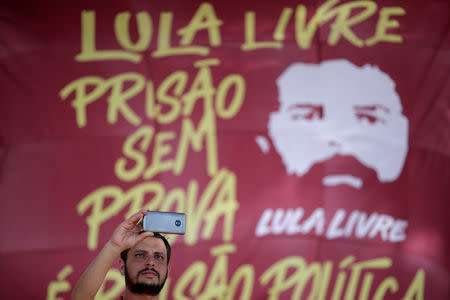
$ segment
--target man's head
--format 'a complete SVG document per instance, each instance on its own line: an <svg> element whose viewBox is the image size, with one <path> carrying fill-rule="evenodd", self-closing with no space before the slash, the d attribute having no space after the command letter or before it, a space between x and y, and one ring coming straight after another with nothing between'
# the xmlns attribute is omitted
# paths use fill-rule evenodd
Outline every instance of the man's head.
<svg viewBox="0 0 450 300"><path fill-rule="evenodd" d="M289 66L277 80L280 106L278 111L271 113L269 121L269 133L277 151L281 156L288 172L301 176L309 172L314 164L326 161L337 156L351 156L357 159L362 165L375 171L380 182L390 182L396 179L401 172L407 152L408 140L408 120L402 113L402 106L395 89L395 85L391 78L376 67L367 65L358 67L345 60L331 60L318 64L297 63ZM362 180L351 174L351 170L343 170L334 174L324 174L328 177L323 179L324 184L348 184L358 188L358 179L362 186Z"/></svg>
<svg viewBox="0 0 450 300"><path fill-rule="evenodd" d="M171 253L171 249L169 244L165 237L157 233L152 236L148 237L133 247L122 252L121 255L121 262L120 266L121 272L125 277L127 289L134 294L158 295L163 287L167 278Z"/></svg>

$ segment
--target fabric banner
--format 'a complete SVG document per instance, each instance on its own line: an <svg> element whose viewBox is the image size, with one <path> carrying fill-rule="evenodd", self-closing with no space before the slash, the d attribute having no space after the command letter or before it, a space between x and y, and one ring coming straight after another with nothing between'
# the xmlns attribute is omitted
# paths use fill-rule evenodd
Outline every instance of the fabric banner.
<svg viewBox="0 0 450 300"><path fill-rule="evenodd" d="M175 1L5 1L0 4L0 80L2 95L0 103L0 259L3 297L9 299L69 299L74 284L119 223L142 208L158 211L184 212L188 218L185 236L168 235L172 246L171 269L161 299L449 299L449 250L450 94L450 8L448 0L420 1ZM116 262L109 273L96 299L117 299L126 287Z"/></svg>

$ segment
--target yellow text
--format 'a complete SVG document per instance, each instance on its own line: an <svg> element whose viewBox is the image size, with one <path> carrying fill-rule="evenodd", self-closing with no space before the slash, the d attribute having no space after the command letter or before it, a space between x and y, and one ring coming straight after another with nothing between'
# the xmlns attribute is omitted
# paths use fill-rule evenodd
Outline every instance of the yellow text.
<svg viewBox="0 0 450 300"><path fill-rule="evenodd" d="M389 31L399 27L399 21L395 18L406 14L405 10L400 7L384 7L380 9L376 27L373 36L365 39L356 34L355 27L375 15L378 9L378 4L374 1L352 1L337 5L340 0L328 0L317 8L313 16L307 22L307 8L301 4L297 6L294 13L294 9L287 7L283 8L273 32L273 40L261 41L256 41L256 13L252 11L246 12L245 17L245 43L240 47L244 51L249 51L266 48L281 49L286 36L286 30L291 19L294 18L295 25L295 39L300 49L310 49L313 38L319 27L329 23L330 29L327 41L328 45L333 46L337 44L342 38L357 47L372 46L381 42L400 43L404 40L401 35Z"/></svg>
<svg viewBox="0 0 450 300"><path fill-rule="evenodd" d="M185 300L208 300L212 299L231 300L237 299L244 300L251 299L262 294L267 295L266 300L285 299L297 300L301 299L318 300L328 299L333 300L381 300L388 296L403 300L423 300L425 287L425 273L423 269L418 269L408 285L401 288L397 279L391 275L380 279L380 272L384 274L392 268L393 263L390 257L380 257L358 262L354 256L349 256L336 263L331 261L317 261L309 263L301 256L292 256L283 258L267 268L259 277L259 285L255 288L256 279L255 268L252 264L241 264L230 273L230 260L240 257L236 247L233 243L226 243L210 248L210 255L214 261L210 267L204 261L198 260L188 266L177 279L169 278L163 290L159 296L160 300L174 299ZM109 300L117 299L124 288L124 280L118 270L110 269L102 287L97 295L96 299ZM110 289L105 290L105 285L109 280Z"/></svg>
<svg viewBox="0 0 450 300"><path fill-rule="evenodd" d="M138 37L137 41L133 42L130 36L130 23L131 13L128 11L120 12L115 16L114 27L114 33L116 40L122 49L112 49L98 50L96 44L96 11L86 10L81 12L81 51L74 59L80 62L106 60L125 60L135 63L139 63L143 58L142 52L148 49L153 37L153 23L150 13L142 11L135 14ZM209 46L216 47L221 46L221 38L220 27L223 23L216 15L213 6L208 3L202 3L186 26L179 29L176 33L179 38L179 46L171 46L172 26L174 16L172 12L161 12L159 19L159 28L156 43L156 50L151 53L152 57L163 57L177 55L196 55L205 56L209 54L210 50ZM197 34L202 31L208 32L208 46L193 45L193 40Z"/></svg>
<svg viewBox="0 0 450 300"><path fill-rule="evenodd" d="M164 185L158 182L147 182L141 183L126 191L117 186L105 186L97 189L82 199L77 206L78 213L83 216L91 208L90 213L86 218L86 222L89 228L87 245L90 250L98 248L98 238L101 225L122 211L128 206L128 210L125 214L125 218L131 215L142 208L152 210L185 212L187 216L186 233L184 237L186 244L193 245L197 242L201 230L201 237L206 240L211 238L219 220L223 217L223 228L222 239L227 242L232 240L235 213L239 206L236 197L236 178L235 174L225 169L220 169L209 182L201 195L199 197L199 183L195 180L191 180L185 188L175 188L166 192ZM148 199L146 203L143 202Z"/></svg>
<svg viewBox="0 0 450 300"><path fill-rule="evenodd" d="M63 267L63 268L57 275L57 280L51 281L48 286L47 291L47 300L62 300L66 298L60 297L60 293L66 293L71 290L71 286L69 282L66 278L73 272L73 268L71 265L67 265Z"/></svg>
<svg viewBox="0 0 450 300"><path fill-rule="evenodd" d="M269 291L269 300L284 299L288 299L286 292L292 290L289 299L314 299L323 300L327 299L336 300L342 299L347 300L355 299L366 300L370 299L375 300L382 300L388 294L396 294L399 290L399 285L398 280L392 276L385 277L377 286L373 287L373 281L376 271L389 269L392 265L392 260L387 257L377 258L365 261L357 262L354 256L348 256L339 263L338 271L333 283L331 280L333 268L333 264L330 260L322 263L316 262L308 264L304 258L296 256L292 256L283 259L277 262L267 269L259 278L261 284L265 286L272 282ZM423 299L423 291L425 283L425 274L421 268L417 272L402 300ZM305 288L307 285L311 287L308 294ZM397 295L399 299L401 295Z"/></svg>
<svg viewBox="0 0 450 300"><path fill-rule="evenodd" d="M87 125L87 110L88 106L99 100L109 92L107 100L106 119L109 124L116 124L120 115L127 122L135 126L142 125L143 117L161 124L168 124L174 122L177 118L192 116L196 103L201 102L203 114L213 114L224 119L230 119L238 113L243 103L245 92L245 82L242 76L237 74L232 74L224 77L217 86L213 86L213 80L210 66L217 66L220 62L216 59L207 59L193 63L199 69L189 88L186 87L190 76L186 71L176 71L166 77L155 92L153 81L145 79L143 75L132 72L116 75L108 79L104 79L98 76L86 76L75 80L65 86L60 92L61 99L65 100L73 93L72 105L76 113L76 123L81 129ZM132 107L132 102L136 104L136 99L145 99L145 116L140 115Z"/></svg>

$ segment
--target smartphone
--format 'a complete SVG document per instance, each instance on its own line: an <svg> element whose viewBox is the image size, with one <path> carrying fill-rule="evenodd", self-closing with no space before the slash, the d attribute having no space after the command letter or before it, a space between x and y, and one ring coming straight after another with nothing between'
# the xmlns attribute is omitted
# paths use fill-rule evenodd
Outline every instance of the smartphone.
<svg viewBox="0 0 450 300"><path fill-rule="evenodd" d="M185 234L186 224L186 215L183 213L166 212L152 211L148 211L143 218L143 230L148 231L162 233Z"/></svg>

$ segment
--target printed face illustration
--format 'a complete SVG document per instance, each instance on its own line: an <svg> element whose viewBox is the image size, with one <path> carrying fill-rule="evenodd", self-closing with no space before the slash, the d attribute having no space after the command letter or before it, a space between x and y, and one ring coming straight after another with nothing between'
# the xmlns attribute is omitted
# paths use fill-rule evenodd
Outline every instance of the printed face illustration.
<svg viewBox="0 0 450 300"><path fill-rule="evenodd" d="M280 106L278 111L271 113L268 126L270 136L277 151L280 155L289 174L295 174L301 177L310 171L314 164L326 161L337 156L353 156L365 167L375 170L379 182L391 182L398 178L401 172L407 152L408 138L408 120L402 113L402 107L399 97L395 91L395 84L389 76L374 66L366 65L358 67L345 60L331 60L319 64L296 63L288 67L277 80ZM343 170L336 174L328 174L322 179L323 185L333 185L346 184L359 189L363 184L362 179L352 174L350 170Z"/></svg>

